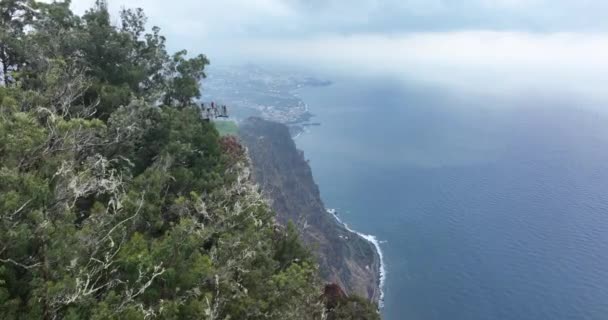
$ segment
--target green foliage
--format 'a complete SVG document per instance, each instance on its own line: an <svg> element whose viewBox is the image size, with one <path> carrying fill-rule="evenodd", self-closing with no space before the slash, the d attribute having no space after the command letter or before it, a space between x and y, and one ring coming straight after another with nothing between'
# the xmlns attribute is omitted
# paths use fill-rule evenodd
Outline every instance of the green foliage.
<svg viewBox="0 0 608 320"><path fill-rule="evenodd" d="M308 248L304 247L299 238L298 232L294 224L290 221L287 226L285 234L280 237L276 243L275 258L280 264L282 270L290 266L295 262L299 262L303 259L310 262L313 258L311 253Z"/></svg>
<svg viewBox="0 0 608 320"><path fill-rule="evenodd" d="M238 133L238 126L236 122L232 121L215 121L214 124L217 130L220 134L222 136L235 135L235 137Z"/></svg>
<svg viewBox="0 0 608 320"><path fill-rule="evenodd" d="M113 26L105 1L100 0L80 18L69 10L69 2L1 1L0 61L3 66L0 93L0 314L6 319L316 319L324 315L317 269L309 251L300 243L293 225L277 229L271 210L250 180L245 151L234 138L221 138L213 124L201 118L200 110L190 102L200 96L199 81L205 77L204 68L210 62L202 55L187 59L185 50L169 56L158 27L147 33L142 10L122 10L120 26Z"/></svg>
<svg viewBox="0 0 608 320"><path fill-rule="evenodd" d="M193 98L200 98L199 81L206 77L204 70L205 66L210 63L206 56L202 55L190 59L186 59L187 51L183 50L174 54L169 64L170 77L166 94L164 100L166 104L176 103L181 106L185 106L189 104Z"/></svg>
<svg viewBox="0 0 608 320"><path fill-rule="evenodd" d="M10 73L25 63L24 55L27 48L24 42L26 26L33 21L34 12L25 0L2 0L0 4L0 81L6 85L14 82L14 78Z"/></svg>
<svg viewBox="0 0 608 320"><path fill-rule="evenodd" d="M327 319L330 320L348 319L355 320L371 320L380 319L380 316L375 306L362 298L357 296L351 296L340 300L336 307L329 311Z"/></svg>

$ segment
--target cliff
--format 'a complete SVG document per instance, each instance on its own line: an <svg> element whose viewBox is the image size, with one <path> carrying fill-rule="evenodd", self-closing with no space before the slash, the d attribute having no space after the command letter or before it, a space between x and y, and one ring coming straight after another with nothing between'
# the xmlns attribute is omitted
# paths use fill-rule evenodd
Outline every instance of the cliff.
<svg viewBox="0 0 608 320"><path fill-rule="evenodd" d="M252 161L255 181L260 185L264 194L271 202L272 207L277 213L277 220L284 225L290 220L296 223L303 239L313 250L318 260L323 279L328 282L337 283L349 294L354 293L377 302L380 296L379 277L380 259L372 244L359 236L349 231L326 212L319 190L313 179L311 169L304 157L303 152L297 149L286 126L257 118L250 118L240 125L240 134L242 141L248 149Z"/></svg>

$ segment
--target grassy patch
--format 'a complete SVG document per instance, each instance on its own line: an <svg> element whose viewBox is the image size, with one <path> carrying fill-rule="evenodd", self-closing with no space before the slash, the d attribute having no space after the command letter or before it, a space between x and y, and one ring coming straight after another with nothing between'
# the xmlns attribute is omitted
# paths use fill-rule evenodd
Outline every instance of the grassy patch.
<svg viewBox="0 0 608 320"><path fill-rule="evenodd" d="M236 122L232 121L215 121L214 123L216 128L220 134L222 136L233 135L237 135L238 133L238 126Z"/></svg>

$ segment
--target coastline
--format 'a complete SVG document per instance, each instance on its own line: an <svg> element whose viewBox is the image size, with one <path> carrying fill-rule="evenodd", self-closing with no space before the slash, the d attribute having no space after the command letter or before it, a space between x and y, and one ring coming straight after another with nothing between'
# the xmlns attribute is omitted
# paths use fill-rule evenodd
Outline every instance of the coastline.
<svg viewBox="0 0 608 320"><path fill-rule="evenodd" d="M385 296L384 288L386 277L387 272L386 271L383 253L382 249L380 245L381 241L378 240L376 236L372 235L365 234L352 229L344 222L340 219L336 213L337 211L333 209L326 208L326 212L333 216L336 221L345 228L349 232L362 238L367 241L373 245L378 255L380 262L379 275L379 285L380 295L378 303L378 307L382 309L384 305L384 294Z"/></svg>
<svg viewBox="0 0 608 320"><path fill-rule="evenodd" d="M340 284L345 290L364 296L377 303L380 309L384 306L384 296L385 270L383 253L379 242L375 236L363 234L351 229L339 219L329 217L320 197L318 188L312 176L310 167L296 147L294 142L312 129L308 126L319 126L318 122L311 123L312 114L310 106L301 95L301 91L304 87L315 86L315 82L307 78L302 83L287 77L273 76L272 82L260 82L256 80L267 72L256 70L252 73L244 73L248 76L228 81L235 77L235 73L223 72L207 92L206 99L224 101L232 106L236 115L242 114L247 119L251 116L282 124L287 130L290 142L285 138L283 129L264 122L238 121L239 127L245 126L249 127L249 132L239 132L240 138L251 138L246 142L253 162L258 162L255 175L258 183L269 193L268 197L272 198L275 209L284 220L300 221L306 218L315 221L316 225L304 235L308 242L321 244L319 251L320 264L327 278ZM258 88L262 96L236 91L227 89L247 85ZM275 192L277 184L285 184L282 189L292 191L286 194ZM350 237L352 241L339 241L343 237ZM276 156L285 158L281 163L276 161ZM323 82L324 87L332 82ZM298 201L308 197L309 201ZM345 259L334 259L340 255ZM296 191L294 185L301 189ZM293 180L297 183L286 183ZM274 157L267 156L274 153Z"/></svg>
<svg viewBox="0 0 608 320"><path fill-rule="evenodd" d="M352 229L348 225L348 224L341 220L336 213L337 209L325 208L325 211L331 215L335 220L349 232L365 240L373 245L378 256L380 264L378 277L379 283L379 288L380 295L378 299L378 306L381 310L384 306L384 300L385 294L384 289L387 272L382 249L380 245L381 241L378 240L376 236L362 233ZM298 88L290 93L303 101L305 112L310 114L309 105L303 100L298 91L302 88ZM292 137L294 141L308 131L304 128L299 133Z"/></svg>
<svg viewBox="0 0 608 320"><path fill-rule="evenodd" d="M372 237L349 230L345 225L329 215L320 197L320 190L314 180L309 163L305 160L303 152L298 149L286 125L257 118L249 118L241 124L239 134L248 151L252 164L254 181L260 186L264 196L268 198L277 215L277 223L285 225L290 221L305 223L306 229L299 230L304 242L314 247L322 277L325 281L338 284L347 292L365 297L381 306L384 302L381 288L385 273L378 242ZM350 241L343 241L346 237Z"/></svg>

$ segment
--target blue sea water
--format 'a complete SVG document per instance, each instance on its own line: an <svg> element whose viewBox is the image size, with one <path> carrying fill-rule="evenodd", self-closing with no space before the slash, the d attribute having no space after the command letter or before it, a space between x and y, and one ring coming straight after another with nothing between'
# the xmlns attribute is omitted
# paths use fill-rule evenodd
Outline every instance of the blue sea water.
<svg viewBox="0 0 608 320"><path fill-rule="evenodd" d="M464 319L468 320L509 319L527 320L608 319L608 117L570 98L524 95L511 98L467 95L428 87L406 86L388 81L337 80L331 87L302 89L299 93L322 126L314 127L295 141L309 160L326 206L338 209L341 218L356 230L375 235L381 240L388 271L383 312L385 319Z"/></svg>

